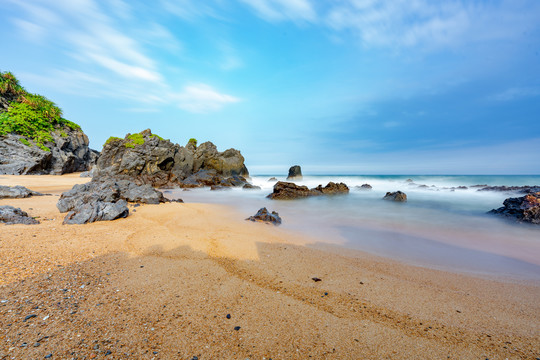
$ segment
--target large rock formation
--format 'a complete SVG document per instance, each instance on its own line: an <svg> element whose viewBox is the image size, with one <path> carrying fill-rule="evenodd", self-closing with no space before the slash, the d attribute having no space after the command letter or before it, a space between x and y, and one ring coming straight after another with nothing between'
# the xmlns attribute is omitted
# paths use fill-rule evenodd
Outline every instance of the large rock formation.
<svg viewBox="0 0 540 360"><path fill-rule="evenodd" d="M148 185L138 185L126 180L105 179L104 181L94 180L88 183L75 185L72 189L62 194L57 204L57 207L61 213L68 212L64 220L64 224L83 224L98 221L114 220L118 218L127 217L129 213L127 202L143 203L148 204L156 204L167 202L162 193Z"/></svg>
<svg viewBox="0 0 540 360"><path fill-rule="evenodd" d="M295 165L291 167L290 167L288 175L287 180L291 180L295 181L296 180L300 181L304 178L303 177L301 170L301 168L299 165Z"/></svg>
<svg viewBox="0 0 540 360"><path fill-rule="evenodd" d="M277 200L289 200L314 196L329 195L337 195L349 193L349 189L346 184L342 183L337 184L330 181L324 188L321 184L317 188L310 189L306 186L300 186L293 183L279 181L274 185L273 192L267 196L267 198Z"/></svg>
<svg viewBox="0 0 540 360"><path fill-rule="evenodd" d="M153 134L148 129L138 134L128 134L124 139L116 138L110 138L104 146L96 166L94 178L110 177L132 180L139 184L149 184L155 187L177 186L188 187L219 185L224 186L243 186L246 182L245 177L250 176L244 164L244 159L239 150L229 149L223 152L218 152L216 146L210 142L204 143L197 147L192 141L185 147L180 146Z"/></svg>
<svg viewBox="0 0 540 360"><path fill-rule="evenodd" d="M39 221L31 217L24 211L19 208L15 208L11 206L6 205L4 206L0 206L0 223L5 223L6 225L19 224L31 225L35 224L39 224Z"/></svg>
<svg viewBox="0 0 540 360"><path fill-rule="evenodd" d="M88 139L79 126L61 117L62 112L56 105L42 96L29 93L19 84L17 79L10 73L0 73L0 174L12 174L16 175L33 174L61 174L88 170L96 161L98 153L90 149Z"/></svg>
<svg viewBox="0 0 540 360"><path fill-rule="evenodd" d="M503 203L504 206L490 211L487 213L508 217L516 220L520 222L526 222L534 224L540 224L540 192L535 192L522 197L514 198L507 198Z"/></svg>

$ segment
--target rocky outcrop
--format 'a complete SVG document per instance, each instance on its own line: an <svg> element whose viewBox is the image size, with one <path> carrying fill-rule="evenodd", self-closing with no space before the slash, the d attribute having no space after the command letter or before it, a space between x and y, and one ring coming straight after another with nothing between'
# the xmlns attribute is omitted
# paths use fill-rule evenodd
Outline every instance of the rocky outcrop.
<svg viewBox="0 0 540 360"><path fill-rule="evenodd" d="M302 176L301 168L299 165L295 165L295 166L290 167L288 175L287 180L300 181L303 179L303 174Z"/></svg>
<svg viewBox="0 0 540 360"><path fill-rule="evenodd" d="M11 206L5 205L0 207L0 223L3 223L7 225L18 224L24 224L28 225L39 224L39 221L31 217L24 211L19 208L15 208Z"/></svg>
<svg viewBox="0 0 540 360"><path fill-rule="evenodd" d="M535 224L540 224L540 192L535 192L522 197L512 198L507 198L503 203L504 206L490 211L487 213L508 217L520 222L525 222Z"/></svg>
<svg viewBox="0 0 540 360"><path fill-rule="evenodd" d="M55 132L51 134L55 142L47 142L44 144L50 151L44 150L38 147L31 142L27 140L22 136L14 134L8 134L0 137L0 174L20 175L35 174L50 174L57 175L74 172L87 171L95 163L98 153L88 148L89 142L87 136L81 131L72 130L66 127L65 129Z"/></svg>
<svg viewBox="0 0 540 360"><path fill-rule="evenodd" d="M256 222L262 222L272 224L277 226L281 224L282 220L277 212L273 211L270 213L266 208L262 208L258 210L258 211L255 215L248 218L245 220L248 220Z"/></svg>
<svg viewBox="0 0 540 360"><path fill-rule="evenodd" d="M508 192L515 192L523 194L535 193L540 192L540 186L537 185L533 186L487 186L487 185L483 187L478 189L477 191L485 191ZM479 185L476 185L472 187L479 187Z"/></svg>
<svg viewBox="0 0 540 360"><path fill-rule="evenodd" d="M259 186L254 185L247 183L241 187L245 190L261 190L261 187Z"/></svg>
<svg viewBox="0 0 540 360"><path fill-rule="evenodd" d="M271 182L276 182L279 180L277 178L273 177L270 178L266 181Z"/></svg>
<svg viewBox="0 0 540 360"><path fill-rule="evenodd" d="M342 183L337 184L330 181L324 188L321 184L317 188L310 189L306 186L300 186L293 183L280 181L274 185L273 193L268 195L268 198L276 200L287 200L310 197L313 196L346 194L350 191L346 184Z"/></svg>
<svg viewBox="0 0 540 360"><path fill-rule="evenodd" d="M12 187L6 186L0 186L0 199L26 198L33 196L43 196L44 194L30 190L25 187L21 186L16 186Z"/></svg>
<svg viewBox="0 0 540 360"><path fill-rule="evenodd" d="M386 195L382 198L385 200L387 200L399 202L406 202L407 200L407 195L404 193L400 191L395 191L397 192L387 192Z"/></svg>
<svg viewBox="0 0 540 360"><path fill-rule="evenodd" d="M64 224L84 224L97 221L113 220L130 215L127 206L127 202L150 204L158 204L168 201L161 192L153 188L149 185L138 185L126 180L122 180L106 179L105 181L94 180L88 183L75 185L71 190L62 194L57 204L57 207L61 213L68 212L64 220Z"/></svg>
<svg viewBox="0 0 540 360"><path fill-rule="evenodd" d="M218 152L216 146L209 142L204 143L197 147L192 141L185 147L180 146L151 133L149 129L137 134L128 134L124 139L116 138L110 138L104 146L96 167L94 178L104 178L111 177L119 179L127 179L140 184L149 184L155 187L193 187L217 185L224 186L243 186L246 182L245 177L250 176L244 164L244 159L239 150L229 149L223 152Z"/></svg>

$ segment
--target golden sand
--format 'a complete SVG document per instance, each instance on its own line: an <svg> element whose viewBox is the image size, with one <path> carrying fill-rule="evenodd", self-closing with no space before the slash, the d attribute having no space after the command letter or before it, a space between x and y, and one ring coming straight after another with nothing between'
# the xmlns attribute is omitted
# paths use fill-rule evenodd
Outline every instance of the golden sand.
<svg viewBox="0 0 540 360"><path fill-rule="evenodd" d="M0 359L41 359L52 353L52 359L193 359L339 359L534 359L540 356L540 284L487 279L416 267L363 253L337 248L313 246L314 240L268 225L243 221L248 216L225 206L175 203L139 206L126 219L82 225L62 225L63 216L55 207L59 194L77 183L89 181L75 174L66 176L0 176L0 185L19 185L54 195L12 200L0 200L0 204L18 207L39 218L41 225L0 225Z"/></svg>

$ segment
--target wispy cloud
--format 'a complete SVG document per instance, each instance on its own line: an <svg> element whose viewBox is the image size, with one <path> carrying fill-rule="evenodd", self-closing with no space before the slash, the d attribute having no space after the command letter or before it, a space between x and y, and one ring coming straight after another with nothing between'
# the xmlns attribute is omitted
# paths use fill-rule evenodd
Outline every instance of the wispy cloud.
<svg viewBox="0 0 540 360"><path fill-rule="evenodd" d="M248 5L256 11L258 15L267 20L274 21L290 20L295 21L307 21L311 22L316 20L317 14L310 1L306 0L239 0Z"/></svg>
<svg viewBox="0 0 540 360"><path fill-rule="evenodd" d="M172 94L171 97L181 109L196 113L205 113L221 109L224 105L241 101L242 100L231 95L221 93L210 86L205 84L195 84L184 87L183 91L177 94Z"/></svg>

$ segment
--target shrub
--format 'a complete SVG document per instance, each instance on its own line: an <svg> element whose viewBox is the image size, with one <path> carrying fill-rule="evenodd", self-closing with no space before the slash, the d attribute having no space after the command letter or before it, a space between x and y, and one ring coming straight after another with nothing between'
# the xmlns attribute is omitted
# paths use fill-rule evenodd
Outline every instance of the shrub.
<svg viewBox="0 0 540 360"><path fill-rule="evenodd" d="M113 142L120 141L124 140L118 137L117 137L112 136L108 138L105 143L104 146Z"/></svg>
<svg viewBox="0 0 540 360"><path fill-rule="evenodd" d="M194 138L190 138L188 142L189 144L193 144L195 148L196 146L197 148L197 140Z"/></svg>

